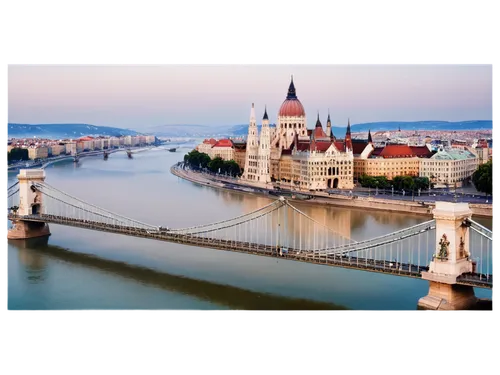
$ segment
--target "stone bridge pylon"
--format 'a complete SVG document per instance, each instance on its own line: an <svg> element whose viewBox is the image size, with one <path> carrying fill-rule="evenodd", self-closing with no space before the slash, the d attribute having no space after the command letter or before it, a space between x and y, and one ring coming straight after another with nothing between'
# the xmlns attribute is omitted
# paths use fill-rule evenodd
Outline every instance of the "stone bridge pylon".
<svg viewBox="0 0 500 375"><path fill-rule="evenodd" d="M22 169L17 177L19 182L19 207L16 213L21 216L28 215L39 214L43 213L43 194L33 186L33 182L43 182L45 179L45 171L42 169ZM48 224L41 222L32 222L12 219L13 226L8 232L8 239L26 239L51 235Z"/></svg>
<svg viewBox="0 0 500 375"><path fill-rule="evenodd" d="M474 271L474 265L471 259L469 246L470 230L465 220L471 218L472 212L467 203L437 202L433 212L436 223L436 238L435 251L428 272L422 272L422 279L429 281L429 294L418 301L419 308L438 310L453 310L468 309L477 303L472 286L461 285L457 284L457 279L460 275Z"/></svg>

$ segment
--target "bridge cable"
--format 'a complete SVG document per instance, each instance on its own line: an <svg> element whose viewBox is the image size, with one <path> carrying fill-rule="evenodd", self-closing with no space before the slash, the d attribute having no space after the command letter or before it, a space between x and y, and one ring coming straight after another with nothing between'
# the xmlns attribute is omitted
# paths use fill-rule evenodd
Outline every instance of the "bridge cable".
<svg viewBox="0 0 500 375"><path fill-rule="evenodd" d="M244 221L238 222L234 224L227 225L223 227L217 227L212 229L204 230L197 232L189 232L190 235L205 233L213 232L218 230L222 230L233 227L243 224L248 223L267 215L277 210L282 207L275 207L273 210L263 213L255 217L253 217Z"/></svg>
<svg viewBox="0 0 500 375"><path fill-rule="evenodd" d="M124 219L119 219L118 220L116 216L108 216L102 213L97 213L99 212L92 211L83 206L78 206L76 205L61 199L53 196L46 192L43 192L44 196L46 196L58 201L66 205L89 213L93 215L104 217L104 218L111 219L124 224L130 224L123 220ZM50 216L58 216L60 215L47 214L43 214L41 215Z"/></svg>
<svg viewBox="0 0 500 375"><path fill-rule="evenodd" d="M435 229L432 227L434 223L435 225L435 221L434 219L427 221L426 221L422 223L406 228L398 230L398 231L382 235L383 236L374 237L367 240L361 241L354 243L357 245L361 245L372 242L376 240L379 240L397 235L408 231L409 230L416 229L425 225L430 227L428 228L431 229ZM348 245L344 245L332 248L330 249L333 250L337 250L341 251L341 249L347 247L351 246L351 244L346 244Z"/></svg>
<svg viewBox="0 0 500 375"><path fill-rule="evenodd" d="M213 223L198 225L200 226L195 226L177 229L171 229L170 232L186 231L192 229L199 229L204 227L213 226L231 221L233 221L237 220L241 218L248 217L252 215L268 208L274 205L279 204L280 204L280 200L278 199L265 206L258 209L249 213L246 213L242 215L232 218L217 222ZM282 202L281 205L283 205Z"/></svg>
<svg viewBox="0 0 500 375"><path fill-rule="evenodd" d="M8 196L7 198L9 198L14 195L18 193L20 189L19 188L13 192L9 195Z"/></svg>
<svg viewBox="0 0 500 375"><path fill-rule="evenodd" d="M473 226L470 227L470 228L480 235L490 240L491 241L493 240L492 237L488 236L487 234L480 230L479 230Z"/></svg>
<svg viewBox="0 0 500 375"><path fill-rule="evenodd" d="M19 184L19 179L18 181L14 183L14 184L9 187L8 187L7 191L11 190L13 188Z"/></svg>
<svg viewBox="0 0 500 375"><path fill-rule="evenodd" d="M375 247L380 247L380 246L404 240L414 236L419 235L427 231L435 229L436 228L430 227L429 227L417 232L413 232L405 235L403 235L398 238L393 238L395 239L379 242L372 244L367 244L367 245L360 248L358 248L354 247L338 251L331 253L324 253L328 255L337 254L341 254L366 250ZM356 244L353 245L359 245L360 243Z"/></svg>
<svg viewBox="0 0 500 375"><path fill-rule="evenodd" d="M137 220L126 217L122 215L117 214L110 211L89 203L85 202L78 198L72 196L53 187L48 184L44 183L35 183L34 182L35 186L44 188L44 187L50 190L51 189L56 192L66 196L79 202L91 207L93 207L97 209L112 215L127 220L131 222L149 227L153 229L157 229L158 227L153 225L141 222Z"/></svg>
<svg viewBox="0 0 500 375"><path fill-rule="evenodd" d="M325 228L326 230L355 243L357 243L358 242L353 239L349 238L341 234L330 228L324 224L320 223L303 212L292 205L287 201L285 201L288 206L301 215L302 215L316 224L317 224L321 227Z"/></svg>

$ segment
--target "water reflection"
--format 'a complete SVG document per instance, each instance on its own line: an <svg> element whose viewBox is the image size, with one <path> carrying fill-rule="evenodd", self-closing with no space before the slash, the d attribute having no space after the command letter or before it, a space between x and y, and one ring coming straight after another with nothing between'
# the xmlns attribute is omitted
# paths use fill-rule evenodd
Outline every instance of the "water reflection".
<svg viewBox="0 0 500 375"><path fill-rule="evenodd" d="M42 283L47 279L47 265L44 256L39 252L31 250L36 247L43 247L48 245L48 236L43 237L25 240L9 240L8 243L18 248L19 250L18 254L19 264L24 266L24 271L26 275L26 279L28 282L33 284Z"/></svg>
<svg viewBox="0 0 500 375"><path fill-rule="evenodd" d="M333 310L346 309L345 307L330 303L297 298L292 298L264 293L260 293L231 286L214 283L181 276L174 275L144 267L129 264L124 262L105 259L91 255L73 252L64 248L43 243L36 243L29 241L22 241L8 242L19 250L20 257L30 271L35 264L45 265L44 257L55 258L76 265L92 268L144 284L187 295L228 307L232 309L257 310Z"/></svg>

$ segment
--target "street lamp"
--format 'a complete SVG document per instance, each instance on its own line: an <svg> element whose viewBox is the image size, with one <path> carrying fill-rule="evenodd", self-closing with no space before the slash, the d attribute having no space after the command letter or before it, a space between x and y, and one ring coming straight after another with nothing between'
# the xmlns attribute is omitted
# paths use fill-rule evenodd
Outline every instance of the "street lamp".
<svg viewBox="0 0 500 375"><path fill-rule="evenodd" d="M392 185L391 184L392 196L394 196L394 186Z"/></svg>

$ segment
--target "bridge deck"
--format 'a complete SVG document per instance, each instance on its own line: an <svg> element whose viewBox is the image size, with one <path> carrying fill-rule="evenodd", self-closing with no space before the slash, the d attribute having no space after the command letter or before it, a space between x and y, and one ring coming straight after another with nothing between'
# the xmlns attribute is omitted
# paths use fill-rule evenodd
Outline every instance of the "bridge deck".
<svg viewBox="0 0 500 375"><path fill-rule="evenodd" d="M280 255L277 246L231 240L216 239L178 234L167 231L155 231L142 228L123 226L51 215L31 215L21 216L10 213L7 218L12 221L17 220L57 224L124 235L146 238L193 246L265 256L323 265L346 268L417 278L421 278L421 272L429 270L427 266L420 266L404 263L395 263L385 260L370 259L346 255L321 255L311 251L295 249L288 247L288 253ZM491 289L493 282L492 275L470 274L460 276L457 281L458 284Z"/></svg>

